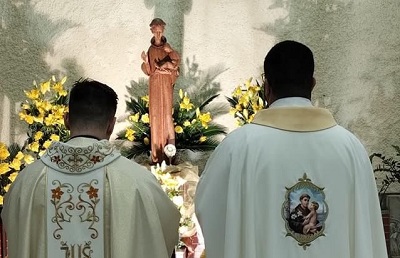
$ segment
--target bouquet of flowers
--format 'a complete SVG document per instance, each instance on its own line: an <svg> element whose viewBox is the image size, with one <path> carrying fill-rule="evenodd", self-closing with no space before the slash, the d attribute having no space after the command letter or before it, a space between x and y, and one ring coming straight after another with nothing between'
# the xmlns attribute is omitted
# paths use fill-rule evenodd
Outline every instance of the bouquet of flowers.
<svg viewBox="0 0 400 258"><path fill-rule="evenodd" d="M50 80L43 82L38 85L35 81L33 87L30 91L25 91L25 93L28 98L21 106L21 110L19 114L20 119L25 121L28 125L28 129L27 133L28 137L25 148L35 153L37 158L43 154L45 150L49 147L52 141L66 141L69 137L69 133L64 124L63 116L68 111L67 102L67 96L68 92L64 89L65 77L59 81L53 76Z"/></svg>
<svg viewBox="0 0 400 258"><path fill-rule="evenodd" d="M28 164L32 163L35 159L30 152L22 152L20 148L17 144L13 144L8 147L5 143L0 142L0 205L3 204L3 196L8 190L11 184L15 179L19 171L23 168Z"/></svg>
<svg viewBox="0 0 400 258"><path fill-rule="evenodd" d="M238 127L248 123L251 123L254 118L255 114L260 110L266 107L265 102L263 89L258 82L252 83L253 79L251 77L242 85L237 86L232 93L232 97L226 97L231 106L230 113L235 117Z"/></svg>
<svg viewBox="0 0 400 258"><path fill-rule="evenodd" d="M197 167L192 166L188 163L183 163L177 166L167 166L164 161L160 164L151 167L151 172L158 180L162 188L179 210L181 214L180 224L179 228L180 242L178 246L182 247L184 246L193 252L195 247L189 240L197 234L196 227L194 220L194 194L199 179L197 171Z"/></svg>
<svg viewBox="0 0 400 258"><path fill-rule="evenodd" d="M54 76L49 80L38 84L34 81L32 90L24 91L28 99L21 104L21 110L19 114L20 119L26 122L28 125L27 135L28 137L22 147L15 143L8 146L0 141L0 204L3 204L2 196L6 193L20 170L40 157L53 141L66 141L69 137L69 132L64 125L63 116L68 109L66 105L66 100L67 92L64 88L66 77L57 82Z"/></svg>
<svg viewBox="0 0 400 258"><path fill-rule="evenodd" d="M176 137L176 149L182 149L199 150L203 151L215 149L219 142L217 136L226 134L226 128L218 124L212 122L212 116L210 112L203 112L204 108L219 95L214 95L210 97L198 106L192 103L190 97L180 89L179 94L179 101L174 106L173 115ZM122 153L129 158L145 153L149 153L150 149L150 141L151 137L150 133L149 114L149 96L146 95L136 100L134 99L127 103L127 107L130 112L128 119L130 125L118 134L118 139L128 140L134 144Z"/></svg>

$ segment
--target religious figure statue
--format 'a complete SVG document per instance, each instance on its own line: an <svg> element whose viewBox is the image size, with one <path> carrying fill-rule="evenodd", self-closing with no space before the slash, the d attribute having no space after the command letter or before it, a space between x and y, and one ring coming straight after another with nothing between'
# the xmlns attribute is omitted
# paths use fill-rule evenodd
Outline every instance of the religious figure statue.
<svg viewBox="0 0 400 258"><path fill-rule="evenodd" d="M163 35L166 23L161 18L154 18L150 24L150 29L153 35L147 54L144 50L141 55L143 62L141 67L144 73L149 76L149 110L150 122L151 144L151 157L152 163L160 163L164 160L168 162L163 151L164 146L168 144L175 144L175 133L172 115L173 105L173 88L176 80L179 75L179 70L180 58L178 53L168 44L165 36Z"/></svg>

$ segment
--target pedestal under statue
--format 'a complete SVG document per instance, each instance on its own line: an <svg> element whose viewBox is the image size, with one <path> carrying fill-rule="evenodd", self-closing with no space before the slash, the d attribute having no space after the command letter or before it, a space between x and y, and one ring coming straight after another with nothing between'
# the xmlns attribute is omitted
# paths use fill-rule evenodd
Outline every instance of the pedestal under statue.
<svg viewBox="0 0 400 258"><path fill-rule="evenodd" d="M144 50L141 55L143 62L141 67L144 73L149 75L149 107L150 125L151 147L151 157L152 163L160 163L164 160L168 161L163 152L164 146L168 144L175 144L175 133L172 115L173 105L173 88L176 80L179 75L179 70L180 58L178 53L167 43L167 39L163 36L166 23L161 18L154 18L150 24L150 29L153 35L147 54Z"/></svg>

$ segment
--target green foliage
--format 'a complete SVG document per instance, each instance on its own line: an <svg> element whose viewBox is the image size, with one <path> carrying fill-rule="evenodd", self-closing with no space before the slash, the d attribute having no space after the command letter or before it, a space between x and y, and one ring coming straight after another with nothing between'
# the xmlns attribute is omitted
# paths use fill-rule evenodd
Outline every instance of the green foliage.
<svg viewBox="0 0 400 258"><path fill-rule="evenodd" d="M218 65L210 69L205 73L198 68L198 66L193 57L193 63L187 58L185 64L186 66L185 73L180 76L174 87L174 108L173 117L176 135L176 149L187 149L197 151L208 151L216 148L220 141L219 136L227 134L227 128L212 121L216 117L227 112L227 106L223 104L214 104L213 102L219 95L218 93L221 89L220 83L214 81L217 76L226 69ZM130 124L127 128L118 133L118 139L130 141L130 146L121 149L121 153L126 157L131 158L145 153L148 154L150 150L150 144L151 138L148 117L149 112L147 90L148 92L148 80L141 78L138 82L132 81L130 87L126 87L129 94L126 104L129 115L128 120Z"/></svg>
<svg viewBox="0 0 400 258"><path fill-rule="evenodd" d="M174 112L173 117L176 130L176 145L177 149L189 149L195 151L207 151L215 149L219 143L216 136L226 134L227 130L224 126L211 122L212 120L210 112L202 113L207 106L218 96L218 94L210 97L200 104L198 108L193 108L190 110L186 110L181 107L179 101L174 107ZM182 128L182 132L179 134L179 128Z"/></svg>
<svg viewBox="0 0 400 258"><path fill-rule="evenodd" d="M173 118L175 127L176 137L176 149L188 149L196 151L207 151L215 149L219 143L218 136L227 134L227 128L221 125L212 122L211 113L202 111L219 95L211 96L197 107L191 102L189 97L181 91L181 101L176 102L174 106ZM128 127L117 134L119 139L131 141L132 145L127 148L122 148L121 153L126 157L131 158L145 153L149 153L151 137L148 117L149 111L147 97L143 97L137 100L131 98L129 105L130 115L128 119L130 123Z"/></svg>
<svg viewBox="0 0 400 258"><path fill-rule="evenodd" d="M374 172L383 172L384 174L379 191L380 196L382 201L383 196L391 185L395 183L400 183L400 159L398 158L400 155L400 146L392 145L396 152L396 157L387 157L380 153L374 153L370 156L370 160L372 164L376 158L378 163L374 168Z"/></svg>
<svg viewBox="0 0 400 258"><path fill-rule="evenodd" d="M254 118L255 114L260 110L266 107L265 102L264 90L262 86L257 80L252 85L252 78L250 78L242 85L237 86L232 93L231 97L226 97L231 107L230 112L236 120L238 127L248 123L251 123Z"/></svg>

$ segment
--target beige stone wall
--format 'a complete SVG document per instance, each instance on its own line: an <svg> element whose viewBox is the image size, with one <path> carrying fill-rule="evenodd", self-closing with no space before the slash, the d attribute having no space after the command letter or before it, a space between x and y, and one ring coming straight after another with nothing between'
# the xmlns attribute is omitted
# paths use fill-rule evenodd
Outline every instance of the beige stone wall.
<svg viewBox="0 0 400 258"><path fill-rule="evenodd" d="M215 79L221 86L223 95L229 95L233 88L251 76L256 77L261 73L263 58L272 45L280 40L291 39L302 41L311 47L315 53L317 86L313 100L317 105L329 108L341 124L355 133L366 146L369 153L377 151L393 152L387 145L400 143L399 137L400 107L398 100L400 96L400 32L398 28L400 20L400 0L379 1L371 0L201 0L93 0L89 1L75 0L62 1L56 0L0 0L0 140L7 142L20 141L24 134L24 128L18 120L16 113L20 102L24 100L23 90L29 87L33 80L43 80L54 74L67 74L70 83L82 76L100 80L112 86L121 97L117 115L124 115L127 87L132 80L138 81L144 75L140 69L140 52L148 48L150 35L148 24L154 16L161 16L167 23L166 35L170 43L181 52L183 59L194 58L200 70L206 71L220 65L227 69ZM233 118L228 115L219 118L233 130L234 126Z"/></svg>

